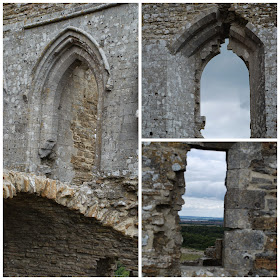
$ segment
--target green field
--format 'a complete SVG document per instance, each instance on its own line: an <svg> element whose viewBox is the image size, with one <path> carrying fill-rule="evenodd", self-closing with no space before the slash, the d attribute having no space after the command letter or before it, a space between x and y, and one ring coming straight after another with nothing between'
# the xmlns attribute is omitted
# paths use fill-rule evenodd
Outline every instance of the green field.
<svg viewBox="0 0 280 280"><path fill-rule="evenodd" d="M180 257L180 262L182 263L186 261L194 261L199 259L204 256L204 252L202 251L195 250L195 252L194 249L189 249L183 248L182 250L181 259ZM194 251L187 251L189 250L193 250Z"/></svg>
<svg viewBox="0 0 280 280"><path fill-rule="evenodd" d="M199 250L204 250L209 247L215 245L215 243L216 239L223 238L224 232L224 228L219 226L214 226L194 225L190 225L182 224L181 226L181 230L183 238L183 242L182 247L189 248L191 248Z"/></svg>

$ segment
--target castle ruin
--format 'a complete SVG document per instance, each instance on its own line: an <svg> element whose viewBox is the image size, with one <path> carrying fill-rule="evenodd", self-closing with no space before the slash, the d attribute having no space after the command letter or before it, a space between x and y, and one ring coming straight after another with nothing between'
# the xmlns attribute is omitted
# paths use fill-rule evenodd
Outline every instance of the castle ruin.
<svg viewBox="0 0 280 280"><path fill-rule="evenodd" d="M123 265L132 277L138 274L138 243L137 239L138 213L138 153L137 111L138 107L138 4L16 4L6 3L4 9L4 161L4 276L113 276L119 264Z"/></svg>
<svg viewBox="0 0 280 280"><path fill-rule="evenodd" d="M229 41L228 48L243 60L249 71L250 83L250 118L251 138L277 138L276 121L276 107L277 97L276 72L277 64L276 55L277 49L276 38L277 34L276 19L276 4L262 3L236 4L206 4L156 3L154 4L144 4L142 8L143 18L142 35L143 39L142 54L143 75L142 86L143 90L142 97L142 137L147 138L202 138L201 131L207 123L207 117L200 115L200 81L203 70L208 62L215 56L220 53L220 47L227 37Z"/></svg>

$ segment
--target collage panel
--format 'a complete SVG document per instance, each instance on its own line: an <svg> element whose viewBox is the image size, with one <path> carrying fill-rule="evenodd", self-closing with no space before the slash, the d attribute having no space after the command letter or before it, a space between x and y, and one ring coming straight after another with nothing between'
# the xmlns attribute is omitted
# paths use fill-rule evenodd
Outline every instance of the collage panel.
<svg viewBox="0 0 280 280"><path fill-rule="evenodd" d="M142 5L142 138L142 214L142 277L246 277L277 276L277 197L277 27L277 3L148 3ZM219 142L198 141L194 138L212 139ZM265 142L265 138L273 138L271 142ZM249 138L260 138L252 143ZM225 137L227 142L221 142Z"/></svg>
<svg viewBox="0 0 280 280"><path fill-rule="evenodd" d="M143 142L142 147L142 257L142 272L144 277L245 277L276 276L277 232L277 189L276 185L277 159L277 142Z"/></svg>
<svg viewBox="0 0 280 280"><path fill-rule="evenodd" d="M4 47L3 52L4 107L3 118L4 157L3 220L4 225L3 274L7 277L21 276L38 277L138 277L138 117L138 4L98 3L55 3L4 3L3 8Z"/></svg>
<svg viewBox="0 0 280 280"><path fill-rule="evenodd" d="M3 208L2 276L7 277L195 277L277 277L277 3L202 3L172 3L136 0L130 0L125 3L72 3L59 3L55 0L48 3L26 3L20 0L15 3L2 3L3 29L2 75L3 85Z"/></svg>
<svg viewBox="0 0 280 280"><path fill-rule="evenodd" d="M208 139L235 138L277 138L277 87L276 83L277 73L277 3L208 3L148 3L142 5L142 16L143 20L142 39L142 138L204 138Z"/></svg>

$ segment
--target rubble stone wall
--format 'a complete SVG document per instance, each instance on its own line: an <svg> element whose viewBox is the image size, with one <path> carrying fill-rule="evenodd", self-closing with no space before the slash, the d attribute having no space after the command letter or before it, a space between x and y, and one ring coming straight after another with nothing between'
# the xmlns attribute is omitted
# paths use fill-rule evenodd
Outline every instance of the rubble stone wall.
<svg viewBox="0 0 280 280"><path fill-rule="evenodd" d="M38 276L59 277L72 276L86 277L103 276L113 276L117 268L117 262L120 262L133 275L137 275L138 245L137 238L130 238L114 230L110 227L105 227L95 219L86 217L79 213L70 210L46 198L37 197L33 194L20 194L12 199L5 200L4 205L4 276Z"/></svg>
<svg viewBox="0 0 280 280"><path fill-rule="evenodd" d="M180 138L202 138L200 131L205 126L205 118L200 115L200 79L204 68L209 61L220 52L220 46L226 38L230 38L228 47L244 61L250 73L250 85L251 99L250 103L251 133L251 138L276 138L276 22L276 4L258 3L254 4L180 4L160 3L162 4L143 4L143 11L143 85L143 110L142 133L145 138L163 138L167 137Z"/></svg>
<svg viewBox="0 0 280 280"><path fill-rule="evenodd" d="M153 143L143 143L143 172L142 176L143 188L143 212L142 216L143 224L142 241L143 261L143 272L145 276L181 276L180 262L182 238L180 231L178 212L184 203L182 196L185 190L184 172L186 168L186 162L187 152L192 148L222 151L227 151L227 168L224 224L226 228L223 243L222 269L212 269L212 273L206 268L200 267L199 272L195 268L183 276L276 276L276 219L277 215L276 208L277 201L276 176L277 163L276 158L276 143L171 143Z"/></svg>
<svg viewBox="0 0 280 280"><path fill-rule="evenodd" d="M82 185L68 185L59 181L49 179L44 176L37 176L33 174L13 171L4 171L3 188L4 199L11 199L21 193L35 194L38 196L47 198L72 210L76 210L87 217L91 217L97 219L102 225L111 227L125 235L134 237L137 236L137 228L138 222L137 215L138 201L136 192L138 184L137 178L131 179L117 177L107 178L109 177L95 179Z"/></svg>
<svg viewBox="0 0 280 280"><path fill-rule="evenodd" d="M19 4L15 3L4 3L4 7L3 11L4 17L4 25L28 20L26 19L32 20L38 20L38 17L48 16L50 14L57 13L61 15L72 13L80 11L88 6L89 7L98 6L98 4L87 4L82 5L78 3L64 3L66 4L58 3L55 5L50 5L47 3L23 3Z"/></svg>

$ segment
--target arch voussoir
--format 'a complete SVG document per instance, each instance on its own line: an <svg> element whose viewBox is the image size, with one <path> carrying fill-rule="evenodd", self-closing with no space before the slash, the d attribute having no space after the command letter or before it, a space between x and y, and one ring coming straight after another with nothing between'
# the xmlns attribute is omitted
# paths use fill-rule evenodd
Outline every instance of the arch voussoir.
<svg viewBox="0 0 280 280"><path fill-rule="evenodd" d="M129 205L118 210L118 207L110 207L111 201L107 200L105 195L98 197L92 189L87 185L78 186L74 185L69 185L56 180L49 179L44 176L38 176L33 174L8 170L4 170L3 175L3 199L11 199L21 193L35 194L35 195L55 201L58 204L66 207L71 210L75 210L87 217L94 218L99 221L102 225L111 227L116 230L127 236L134 237L137 235L137 227L136 229L137 219L128 217L128 211L137 205ZM101 187L106 189L103 184ZM105 204L108 207L104 207Z"/></svg>

